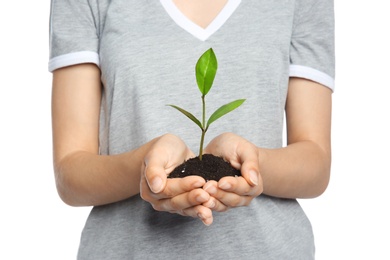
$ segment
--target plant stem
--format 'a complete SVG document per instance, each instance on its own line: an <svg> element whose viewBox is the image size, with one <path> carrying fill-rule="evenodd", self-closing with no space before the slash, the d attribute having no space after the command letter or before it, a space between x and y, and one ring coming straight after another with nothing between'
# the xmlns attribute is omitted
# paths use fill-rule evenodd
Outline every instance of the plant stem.
<svg viewBox="0 0 390 260"><path fill-rule="evenodd" d="M204 131L205 127L205 123L206 124L205 120L207 119L205 119L206 115L205 117L206 113L206 108L205 99L205 95L202 95L202 126Z"/></svg>
<svg viewBox="0 0 390 260"><path fill-rule="evenodd" d="M201 140L200 143L199 158L200 162L202 159L203 151L203 147L204 139L206 131L204 130L202 130Z"/></svg>
<svg viewBox="0 0 390 260"><path fill-rule="evenodd" d="M205 134L207 130L205 129L206 119L206 108L205 99L205 95L202 95L202 132L200 144L199 155L199 159L202 160L203 150L204 140Z"/></svg>

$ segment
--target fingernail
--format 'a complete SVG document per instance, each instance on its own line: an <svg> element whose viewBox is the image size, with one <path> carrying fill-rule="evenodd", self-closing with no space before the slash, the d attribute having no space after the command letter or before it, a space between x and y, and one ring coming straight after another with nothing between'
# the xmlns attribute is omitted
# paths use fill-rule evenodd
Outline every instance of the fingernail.
<svg viewBox="0 0 390 260"><path fill-rule="evenodd" d="M208 186L210 187L206 187L205 191L207 192L211 195L215 194L217 191L217 189L212 185Z"/></svg>
<svg viewBox="0 0 390 260"><path fill-rule="evenodd" d="M210 204L209 208L212 209L216 206L216 203L212 200L210 203Z"/></svg>
<svg viewBox="0 0 390 260"><path fill-rule="evenodd" d="M156 193L160 192L162 188L162 184L163 182L161 178L159 177L155 177L151 182L150 187L153 192Z"/></svg>
<svg viewBox="0 0 390 260"><path fill-rule="evenodd" d="M197 202L202 203L206 202L209 198L208 197L207 198L205 194L201 194L197 196L196 199Z"/></svg>
<svg viewBox="0 0 390 260"><path fill-rule="evenodd" d="M199 188L203 186L204 185L204 181L198 181L194 183L193 186L195 188Z"/></svg>
<svg viewBox="0 0 390 260"><path fill-rule="evenodd" d="M207 226L209 226L211 223L209 225L209 221L208 220L204 218L202 214L198 213L197 215L198 217L203 223L204 224Z"/></svg>
<svg viewBox="0 0 390 260"><path fill-rule="evenodd" d="M257 172L256 172L252 170L252 171L249 172L249 176L252 183L257 186L258 184L258 176Z"/></svg>
<svg viewBox="0 0 390 260"><path fill-rule="evenodd" d="M221 181L218 186L220 187L218 188L225 189L223 190L229 189L231 188L231 184L229 182L225 181Z"/></svg>
<svg viewBox="0 0 390 260"><path fill-rule="evenodd" d="M212 223L212 219L202 219L203 224L207 226L210 226Z"/></svg>

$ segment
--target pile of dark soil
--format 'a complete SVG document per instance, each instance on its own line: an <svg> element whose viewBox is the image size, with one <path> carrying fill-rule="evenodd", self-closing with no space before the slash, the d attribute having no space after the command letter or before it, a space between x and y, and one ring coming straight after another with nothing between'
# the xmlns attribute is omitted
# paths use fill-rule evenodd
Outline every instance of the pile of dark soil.
<svg viewBox="0 0 390 260"><path fill-rule="evenodd" d="M202 156L202 160L199 160L199 157L192 158L186 161L182 164L175 168L173 172L171 172L168 178L180 178L192 175L202 176L206 181L211 180L219 181L222 177L229 176L241 176L240 170L238 170L232 167L231 164L223 160L223 158L219 157L209 154L205 154Z"/></svg>

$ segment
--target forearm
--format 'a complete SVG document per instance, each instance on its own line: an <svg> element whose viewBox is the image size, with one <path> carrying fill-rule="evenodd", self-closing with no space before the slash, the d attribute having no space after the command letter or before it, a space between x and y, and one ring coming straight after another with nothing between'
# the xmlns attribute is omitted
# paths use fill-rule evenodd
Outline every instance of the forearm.
<svg viewBox="0 0 390 260"><path fill-rule="evenodd" d="M329 181L331 160L330 147L325 149L313 142L309 141L301 141L280 149L259 149L260 173L263 179L264 191L263 193L272 196L287 198L307 198L316 197L322 194L325 190Z"/></svg>
<svg viewBox="0 0 390 260"><path fill-rule="evenodd" d="M140 177L143 163L143 159L148 148L153 142L152 141L137 149L126 153L115 155L99 155L83 151L77 151L69 154L54 164L55 174L58 193L64 202L73 206L90 206L101 205L118 201L128 198L139 193Z"/></svg>

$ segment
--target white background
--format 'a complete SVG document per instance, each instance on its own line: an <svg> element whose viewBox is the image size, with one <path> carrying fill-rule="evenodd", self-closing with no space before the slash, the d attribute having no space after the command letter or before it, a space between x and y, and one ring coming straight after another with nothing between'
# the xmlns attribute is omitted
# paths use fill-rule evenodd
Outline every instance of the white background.
<svg viewBox="0 0 390 260"><path fill-rule="evenodd" d="M301 201L303 206L312 222L316 239L318 260L339 259L390 259L390 191L389 186L390 162L390 102L389 98L390 76L390 10L386 0L335 0L337 61L336 90L334 94L333 131L333 165L331 182L325 194L317 199ZM0 146L2 151L0 158L0 259L75 259L81 230L90 208L74 208L64 205L57 195L53 178L51 156L51 125L50 112L51 74L47 71L48 53L48 25L50 4L48 0L32 1L21 0L17 1L1 1L0 6L0 81Z"/></svg>

